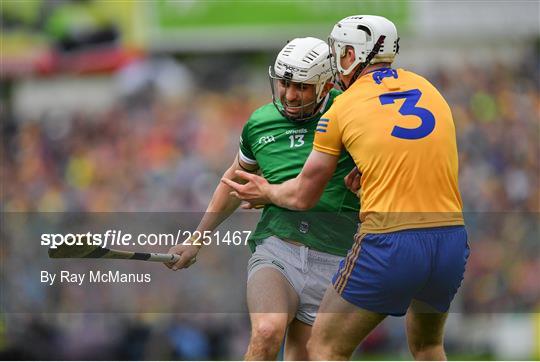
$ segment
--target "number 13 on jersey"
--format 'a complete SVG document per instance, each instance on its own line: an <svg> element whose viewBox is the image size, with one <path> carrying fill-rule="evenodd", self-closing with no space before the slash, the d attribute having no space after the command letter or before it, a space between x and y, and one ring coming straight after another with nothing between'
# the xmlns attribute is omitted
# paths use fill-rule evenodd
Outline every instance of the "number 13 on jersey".
<svg viewBox="0 0 540 362"><path fill-rule="evenodd" d="M290 148L300 147L300 146L304 145L304 135L302 134L300 135L291 135L289 136L290 142Z"/></svg>

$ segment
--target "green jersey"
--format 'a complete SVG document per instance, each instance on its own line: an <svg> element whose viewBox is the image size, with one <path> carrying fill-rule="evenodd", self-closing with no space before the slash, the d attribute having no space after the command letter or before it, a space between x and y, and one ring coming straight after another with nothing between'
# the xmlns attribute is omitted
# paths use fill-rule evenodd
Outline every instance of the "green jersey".
<svg viewBox="0 0 540 362"><path fill-rule="evenodd" d="M317 205L308 211L302 212L287 210L274 205L266 205L255 230L248 241L253 252L257 243L271 235L300 242L313 249L336 255L345 255L352 245L354 235L356 231L359 202L358 198L346 188L343 179L355 165L349 154L343 151L339 159L336 171L326 187ZM273 104L269 103L256 110L245 124L242 132L239 155L242 161L249 164L257 165L269 183L282 183L297 176L301 171L312 149L314 134L319 118L304 122L295 123L288 120L280 114ZM340 92L336 90L331 90L320 114L321 115L329 109L334 99Z"/></svg>

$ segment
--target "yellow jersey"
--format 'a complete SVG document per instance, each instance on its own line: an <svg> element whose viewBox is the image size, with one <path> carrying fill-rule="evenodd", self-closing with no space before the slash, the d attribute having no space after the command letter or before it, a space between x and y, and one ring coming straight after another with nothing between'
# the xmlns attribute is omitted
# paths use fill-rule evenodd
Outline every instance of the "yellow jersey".
<svg viewBox="0 0 540 362"><path fill-rule="evenodd" d="M319 121L313 145L315 150L329 154L339 156L343 147L351 154L361 174L360 202L361 233L382 233L408 229L459 225L463 225L462 203L458 187L458 159L455 128L450 108L442 96L432 84L417 74L401 69L382 68L366 74L357 79L348 90L336 98L332 106Z"/></svg>

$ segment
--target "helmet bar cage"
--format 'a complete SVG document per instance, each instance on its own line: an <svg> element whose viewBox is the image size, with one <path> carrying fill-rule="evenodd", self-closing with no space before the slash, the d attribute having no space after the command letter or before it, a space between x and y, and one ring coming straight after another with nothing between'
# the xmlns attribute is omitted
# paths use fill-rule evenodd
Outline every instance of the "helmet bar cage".
<svg viewBox="0 0 540 362"><path fill-rule="evenodd" d="M291 83L299 84L302 91L306 85L315 87L315 92L317 93L317 83L314 78L318 77L318 75L306 81L301 82L293 81L293 74L287 70L282 77L276 74L273 66L269 66L269 79L272 92L272 102L281 115L292 122L303 122L311 120L317 117L317 113L322 103L321 99L318 103L319 94L315 94L315 99L305 105L303 96L300 101L300 104L295 106L287 105L287 109L298 109L299 111L297 115L293 116L288 113L282 103L279 89L280 85L280 82L285 82L285 86L287 86Z"/></svg>

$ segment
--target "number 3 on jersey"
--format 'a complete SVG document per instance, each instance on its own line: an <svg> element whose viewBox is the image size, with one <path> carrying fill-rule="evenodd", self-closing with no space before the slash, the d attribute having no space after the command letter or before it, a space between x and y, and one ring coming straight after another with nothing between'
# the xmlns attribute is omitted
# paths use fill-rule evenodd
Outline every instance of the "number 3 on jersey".
<svg viewBox="0 0 540 362"><path fill-rule="evenodd" d="M304 145L304 135L302 134L300 135L290 135L289 140L290 138L290 148L300 147L300 146Z"/></svg>
<svg viewBox="0 0 540 362"><path fill-rule="evenodd" d="M422 94L417 88L409 91L382 94L379 98L382 105L393 104L396 99L405 99L404 104L399 108L399 113L403 115L413 115L419 117L421 120L421 124L419 127L412 129L394 126L391 135L398 138L414 140L423 138L429 135L434 130L435 124L435 117L430 111L424 108L418 107L416 105Z"/></svg>

